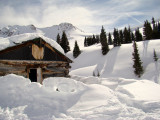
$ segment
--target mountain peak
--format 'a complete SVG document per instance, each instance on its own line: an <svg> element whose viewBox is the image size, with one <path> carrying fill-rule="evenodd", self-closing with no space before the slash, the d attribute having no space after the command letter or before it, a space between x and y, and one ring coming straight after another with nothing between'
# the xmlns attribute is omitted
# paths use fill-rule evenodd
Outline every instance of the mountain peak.
<svg viewBox="0 0 160 120"><path fill-rule="evenodd" d="M57 34L59 33L61 36L64 30L65 31L67 35L67 37L71 37L69 36L74 33L74 34L76 33L80 34L84 34L84 32L73 25L73 24L65 22L63 23L58 24L60 25L54 25L50 27L40 28L35 27L33 24L24 26L16 25L12 26L8 26L0 29L0 37L6 37L10 36L15 35L26 33L44 33L46 37L48 37L52 39L56 39Z"/></svg>
<svg viewBox="0 0 160 120"><path fill-rule="evenodd" d="M71 24L72 23L68 23L64 22L66 23L60 23L59 26L59 28L63 31L73 30L71 29L76 30L76 27Z"/></svg>

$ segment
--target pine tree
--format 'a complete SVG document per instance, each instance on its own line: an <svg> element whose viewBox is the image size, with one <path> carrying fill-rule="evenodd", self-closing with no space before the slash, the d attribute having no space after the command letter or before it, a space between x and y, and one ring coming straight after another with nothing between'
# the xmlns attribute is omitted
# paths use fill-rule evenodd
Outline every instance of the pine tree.
<svg viewBox="0 0 160 120"><path fill-rule="evenodd" d="M151 25L148 21L147 19L144 24L143 32L145 39L145 40L149 40L152 39L152 30Z"/></svg>
<svg viewBox="0 0 160 120"><path fill-rule="evenodd" d="M117 30L117 34L118 46L121 46L121 41L119 35L118 28Z"/></svg>
<svg viewBox="0 0 160 120"><path fill-rule="evenodd" d="M135 36L132 32L131 37L131 39L134 43L135 41Z"/></svg>
<svg viewBox="0 0 160 120"><path fill-rule="evenodd" d="M124 38L124 44L128 43L128 41L127 37L128 31L126 27L125 27L123 32Z"/></svg>
<svg viewBox="0 0 160 120"><path fill-rule="evenodd" d="M132 43L131 36L131 30L129 25L128 32L128 37L127 35L128 39L128 43Z"/></svg>
<svg viewBox="0 0 160 120"><path fill-rule="evenodd" d="M60 36L58 32L58 34L56 40L59 45L61 42Z"/></svg>
<svg viewBox="0 0 160 120"><path fill-rule="evenodd" d="M100 36L100 40L102 48L102 54L105 55L108 53L109 49L109 47L107 41L106 33L104 27L103 29L103 25L101 31Z"/></svg>
<svg viewBox="0 0 160 120"><path fill-rule="evenodd" d="M113 43L114 47L119 46L121 46L121 41L120 41L118 29L114 28L114 32L113 33L114 39Z"/></svg>
<svg viewBox="0 0 160 120"><path fill-rule="evenodd" d="M70 51L70 49L68 39L64 30L62 36L61 44L60 44L66 54L68 51Z"/></svg>
<svg viewBox="0 0 160 120"><path fill-rule="evenodd" d="M74 58L77 58L81 53L81 52L77 43L77 41L75 41L75 46L74 47L73 54Z"/></svg>
<svg viewBox="0 0 160 120"><path fill-rule="evenodd" d="M109 31L108 38L108 44L111 45L113 44L110 32Z"/></svg>
<svg viewBox="0 0 160 120"><path fill-rule="evenodd" d="M100 40L99 35L96 35L96 43L100 43Z"/></svg>
<svg viewBox="0 0 160 120"><path fill-rule="evenodd" d="M129 26L128 30L125 26L123 33L124 37L124 43L131 43L132 42L131 39L131 31Z"/></svg>
<svg viewBox="0 0 160 120"><path fill-rule="evenodd" d="M121 29L119 32L119 37L122 45L123 44L124 44L123 38L124 40L123 35L123 31Z"/></svg>
<svg viewBox="0 0 160 120"><path fill-rule="evenodd" d="M137 28L135 32L135 40L136 42L141 41L142 41L142 35L139 30L139 28Z"/></svg>
<svg viewBox="0 0 160 120"><path fill-rule="evenodd" d="M153 27L152 34L152 39L158 39L159 38L158 35L158 26L155 22L154 17L152 17L152 23Z"/></svg>
<svg viewBox="0 0 160 120"><path fill-rule="evenodd" d="M159 21L157 26L158 30L158 39L160 39L160 25Z"/></svg>
<svg viewBox="0 0 160 120"><path fill-rule="evenodd" d="M140 59L137 46L136 42L133 43L134 52L132 53L133 57L134 65L133 66L135 75L137 75L138 77L142 77L141 76L143 73L144 72L141 60Z"/></svg>
<svg viewBox="0 0 160 120"><path fill-rule="evenodd" d="M155 21L153 16L152 19L153 31L155 28Z"/></svg>
<svg viewBox="0 0 160 120"><path fill-rule="evenodd" d="M94 36L93 34L92 40L92 44L95 44L96 42L95 34Z"/></svg>
<svg viewBox="0 0 160 120"><path fill-rule="evenodd" d="M87 47L88 46L86 37L85 35L84 43L84 47Z"/></svg>
<svg viewBox="0 0 160 120"><path fill-rule="evenodd" d="M159 61L158 60L158 59L155 49L154 50L153 55L154 53L153 57L155 62Z"/></svg>

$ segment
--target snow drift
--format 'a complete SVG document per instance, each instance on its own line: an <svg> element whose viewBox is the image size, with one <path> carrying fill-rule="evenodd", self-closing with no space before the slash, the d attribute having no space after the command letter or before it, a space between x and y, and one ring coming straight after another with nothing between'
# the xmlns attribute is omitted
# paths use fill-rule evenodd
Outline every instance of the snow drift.
<svg viewBox="0 0 160 120"><path fill-rule="evenodd" d="M160 85L159 85L147 80L140 80L117 78L108 78L86 77L74 76L71 78L49 78L44 80L43 85L36 83L31 83L29 79L19 76L12 74L6 76L0 77L1 84L0 85L0 119L5 120L11 119L26 120L55 120L59 119L64 120L72 120L76 119L81 120L116 120L132 119L136 120L139 119L144 120L151 119L156 120L160 120L160 98L159 93L160 89Z"/></svg>

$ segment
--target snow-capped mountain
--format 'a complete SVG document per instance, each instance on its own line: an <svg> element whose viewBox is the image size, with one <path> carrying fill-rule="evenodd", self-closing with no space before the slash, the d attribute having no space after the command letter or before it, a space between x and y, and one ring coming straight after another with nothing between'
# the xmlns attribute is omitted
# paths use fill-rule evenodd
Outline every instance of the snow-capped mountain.
<svg viewBox="0 0 160 120"><path fill-rule="evenodd" d="M1 29L0 30L0 37L7 37L20 34L27 33L32 33L40 31L38 30L37 29L34 25L23 26L15 25L13 26L11 26L5 27Z"/></svg>
<svg viewBox="0 0 160 120"><path fill-rule="evenodd" d="M38 28L33 25L21 26L17 25L4 27L0 29L0 37L7 37L20 34L27 33L42 33L47 37L54 39L56 39L57 34L59 33L61 35L64 30L69 38L70 37L72 33L78 33L84 35L82 34L86 34L84 32L70 23L62 23L58 25L54 25L50 27L40 28Z"/></svg>
<svg viewBox="0 0 160 120"><path fill-rule="evenodd" d="M93 35L90 33L86 33L73 25L70 23L62 23L58 25L54 25L50 27L40 28L35 27L34 25L22 26L17 25L5 27L0 29L0 37L10 37L10 36L22 34L27 33L38 33L42 34L46 37L50 38L54 40L56 40L57 34L59 33L61 37L64 30L69 40L71 51L73 48L75 40L77 40L78 44L82 46L83 46L84 42L84 37L88 35Z"/></svg>

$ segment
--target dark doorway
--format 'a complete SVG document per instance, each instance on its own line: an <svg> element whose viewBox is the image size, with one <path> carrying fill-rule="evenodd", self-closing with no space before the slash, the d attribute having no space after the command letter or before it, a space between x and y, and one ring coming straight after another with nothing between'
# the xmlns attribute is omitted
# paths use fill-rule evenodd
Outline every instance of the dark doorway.
<svg viewBox="0 0 160 120"><path fill-rule="evenodd" d="M31 79L31 82L37 82L37 69L30 69L29 76L30 81Z"/></svg>

